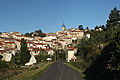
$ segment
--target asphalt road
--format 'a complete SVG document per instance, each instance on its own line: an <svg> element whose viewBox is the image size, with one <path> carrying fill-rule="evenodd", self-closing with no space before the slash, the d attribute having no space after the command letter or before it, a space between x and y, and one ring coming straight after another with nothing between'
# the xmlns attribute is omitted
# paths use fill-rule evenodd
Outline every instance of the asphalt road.
<svg viewBox="0 0 120 80"><path fill-rule="evenodd" d="M85 80L80 76L79 72L69 67L61 62L56 62L52 64L51 65L46 72L37 79L38 80Z"/></svg>

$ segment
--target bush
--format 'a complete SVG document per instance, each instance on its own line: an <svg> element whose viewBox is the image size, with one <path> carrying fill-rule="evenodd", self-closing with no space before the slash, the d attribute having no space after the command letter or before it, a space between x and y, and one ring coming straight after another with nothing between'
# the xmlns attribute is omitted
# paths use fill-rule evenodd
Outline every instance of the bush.
<svg viewBox="0 0 120 80"><path fill-rule="evenodd" d="M51 56L47 54L41 54L39 55L38 55L35 57L37 61L37 63L44 61L47 61L45 60Z"/></svg>
<svg viewBox="0 0 120 80"><path fill-rule="evenodd" d="M1 60L3 56L0 55L0 58Z"/></svg>
<svg viewBox="0 0 120 80"><path fill-rule="evenodd" d="M0 60L0 70L4 70L9 68L9 66L7 62L3 61Z"/></svg>
<svg viewBox="0 0 120 80"><path fill-rule="evenodd" d="M10 80L12 78L16 75L20 74L22 71L8 71L0 76L0 80Z"/></svg>
<svg viewBox="0 0 120 80"><path fill-rule="evenodd" d="M70 63L75 67L80 68L78 69L84 70L88 67L85 63L81 61L77 61L75 62L71 61Z"/></svg>

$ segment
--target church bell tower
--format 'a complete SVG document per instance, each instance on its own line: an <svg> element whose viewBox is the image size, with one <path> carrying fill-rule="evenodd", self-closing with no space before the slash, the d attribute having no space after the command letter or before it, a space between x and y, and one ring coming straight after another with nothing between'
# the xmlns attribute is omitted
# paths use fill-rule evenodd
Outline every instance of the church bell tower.
<svg viewBox="0 0 120 80"><path fill-rule="evenodd" d="M65 25L64 24L63 22L62 29L63 33L66 29Z"/></svg>

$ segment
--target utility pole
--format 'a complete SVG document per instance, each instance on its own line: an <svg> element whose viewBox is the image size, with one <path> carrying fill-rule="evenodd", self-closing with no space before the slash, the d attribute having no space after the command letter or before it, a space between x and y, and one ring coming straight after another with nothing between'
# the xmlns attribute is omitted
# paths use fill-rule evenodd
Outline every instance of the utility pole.
<svg viewBox="0 0 120 80"><path fill-rule="evenodd" d="M55 63L56 61L56 48L55 50Z"/></svg>
<svg viewBox="0 0 120 80"><path fill-rule="evenodd" d="M57 62L59 59L59 53L57 48Z"/></svg>

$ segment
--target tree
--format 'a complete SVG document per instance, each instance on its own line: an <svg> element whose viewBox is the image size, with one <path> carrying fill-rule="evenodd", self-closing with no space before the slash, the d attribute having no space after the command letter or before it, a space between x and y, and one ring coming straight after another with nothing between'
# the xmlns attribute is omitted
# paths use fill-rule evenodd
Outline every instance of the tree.
<svg viewBox="0 0 120 80"><path fill-rule="evenodd" d="M100 27L104 30L105 30L105 26L103 25Z"/></svg>
<svg viewBox="0 0 120 80"><path fill-rule="evenodd" d="M111 57L109 61L112 66L112 68L116 70L120 70L120 31L116 33L113 39L113 43L112 41L110 46L112 47L109 53L111 56Z"/></svg>
<svg viewBox="0 0 120 80"><path fill-rule="evenodd" d="M97 26L96 25L95 30L100 28Z"/></svg>
<svg viewBox="0 0 120 80"><path fill-rule="evenodd" d="M39 34L38 35L38 36L43 37L47 36L45 35L47 34L42 33L41 29L37 30L34 32Z"/></svg>
<svg viewBox="0 0 120 80"><path fill-rule="evenodd" d="M92 31L90 32L91 36L90 38L86 40L87 39L81 39L81 40L78 45L77 44L78 50L76 56L87 65L85 72L87 80L119 80L120 78L120 27L118 27L118 25L120 22L119 18L117 21L116 17L119 15L115 15L115 13L113 17L113 13L114 12L118 9L113 9L115 10L111 13L112 17L109 18L109 24L112 24L107 26L108 27L111 29L106 29L106 27L104 25L100 26L96 26L95 29L101 28L105 30L100 32L98 31ZM80 64L79 66L81 66Z"/></svg>
<svg viewBox="0 0 120 80"><path fill-rule="evenodd" d="M37 30L35 30L35 33L42 33L41 29Z"/></svg>
<svg viewBox="0 0 120 80"><path fill-rule="evenodd" d="M1 60L3 56L0 55L0 58Z"/></svg>
<svg viewBox="0 0 120 80"><path fill-rule="evenodd" d="M20 64L24 65L25 63L29 62L29 60L31 57L30 51L29 53L27 46L26 41L27 40L21 39L21 46L19 56L20 54Z"/></svg>
<svg viewBox="0 0 120 80"><path fill-rule="evenodd" d="M40 54L35 57L38 63L42 61L46 61L46 59L50 57L49 56L48 54Z"/></svg>
<svg viewBox="0 0 120 80"><path fill-rule="evenodd" d="M0 60L0 70L4 70L9 68L9 64L8 66L7 62Z"/></svg>
<svg viewBox="0 0 120 80"><path fill-rule="evenodd" d="M83 25L79 25L78 28L79 30L83 30L83 28L84 30Z"/></svg>
<svg viewBox="0 0 120 80"><path fill-rule="evenodd" d="M21 63L20 58L21 58L20 54L21 56L20 52L16 52L16 54L12 56L12 58L11 62L15 64L16 65L20 65L21 64L20 61Z"/></svg>
<svg viewBox="0 0 120 80"><path fill-rule="evenodd" d="M46 35L44 32L43 34L40 28L39 30L35 30L34 32L29 33L25 33L25 36L32 37L33 37L33 34L35 35L34 36L45 37ZM39 33L37 35L35 34L34 33Z"/></svg>
<svg viewBox="0 0 120 80"><path fill-rule="evenodd" d="M86 77L87 75L87 80L119 80L120 78L119 74L120 76L120 45L119 47L120 43L120 31L116 32L118 33L115 33L113 38L112 41L103 48L100 55L94 63L87 69L86 68L85 74L87 74Z"/></svg>
<svg viewBox="0 0 120 80"><path fill-rule="evenodd" d="M58 50L59 60L65 60L66 58L66 54L64 50L63 49L59 49L61 50Z"/></svg>
<svg viewBox="0 0 120 80"><path fill-rule="evenodd" d="M109 19L107 21L107 26L106 24L107 28L112 28L113 27L114 28L119 26L120 24L119 20L120 22L120 11L118 10L117 10L116 6L113 10L112 9L109 15Z"/></svg>
<svg viewBox="0 0 120 80"><path fill-rule="evenodd" d="M89 29L87 26L86 29Z"/></svg>
<svg viewBox="0 0 120 80"><path fill-rule="evenodd" d="M25 33L25 36L32 37L32 34L30 33Z"/></svg>

